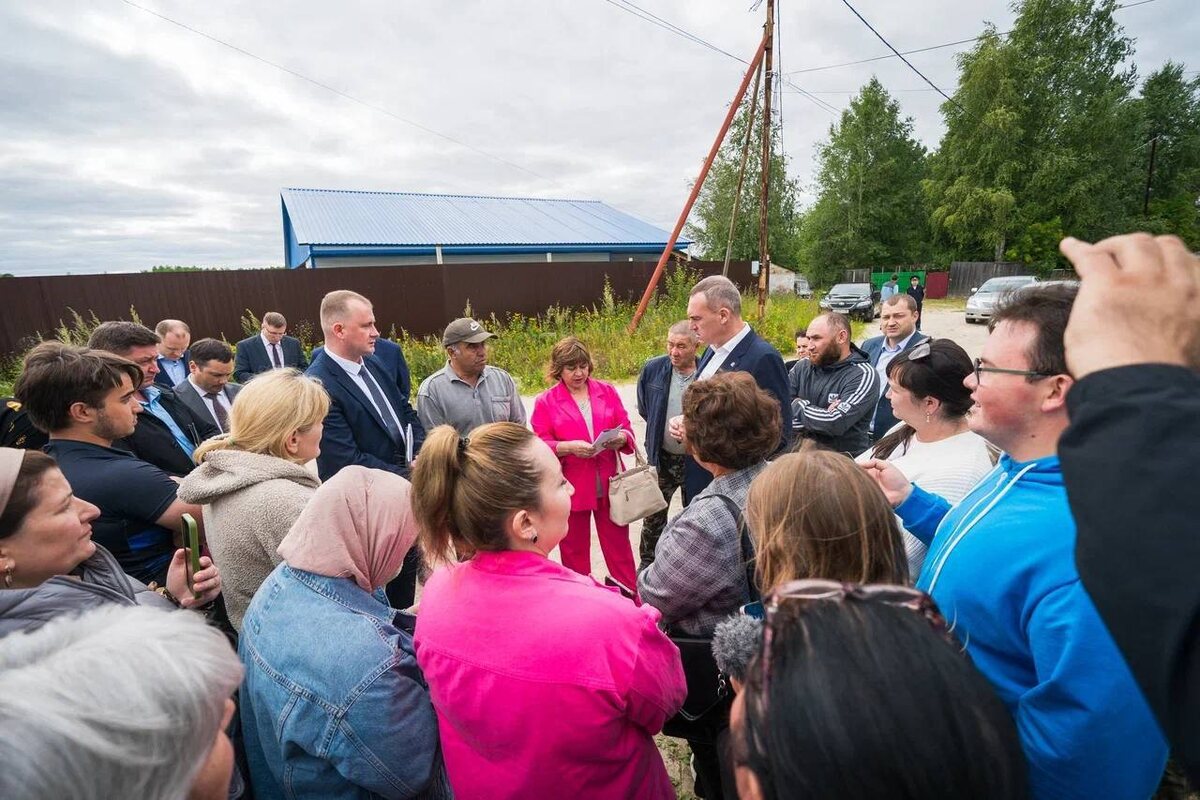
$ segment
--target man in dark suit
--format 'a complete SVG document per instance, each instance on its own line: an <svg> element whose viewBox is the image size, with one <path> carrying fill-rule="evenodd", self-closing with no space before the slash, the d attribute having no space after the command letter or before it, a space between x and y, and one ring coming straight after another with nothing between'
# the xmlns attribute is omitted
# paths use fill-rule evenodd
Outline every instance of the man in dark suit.
<svg viewBox="0 0 1200 800"><path fill-rule="evenodd" d="M882 305L880 328L883 334L866 340L862 343L861 348L877 372L879 378L880 394L873 420L871 431L871 442L877 441L898 423L892 411L891 399L886 390L888 385L887 369L893 359L900 353L908 350L929 338L918 331L916 327L919 319L916 300L909 294L893 294Z"/></svg>
<svg viewBox="0 0 1200 800"><path fill-rule="evenodd" d="M157 385L169 389L188 376L190 329L187 324L179 320L165 319L156 324L155 332L161 338L157 348L158 357L157 361L158 373L155 379Z"/></svg>
<svg viewBox="0 0 1200 800"><path fill-rule="evenodd" d="M637 411L647 424L645 446L648 462L656 467L659 488L669 505L676 490L683 487L685 455L683 444L668 434L666 429L670 419L682 412L682 395L695 377L697 369L696 353L699 340L685 319L670 326L667 337L667 354L650 359L641 370L637 384ZM668 508L644 518L641 532L639 572L653 562L657 542L666 524Z"/></svg>
<svg viewBox="0 0 1200 800"><path fill-rule="evenodd" d="M376 346L374 355L393 377L401 396L411 397L411 376L401 345L381 337L375 341ZM320 353L324 351L324 346L317 346L312 352L312 358L314 362Z"/></svg>
<svg viewBox="0 0 1200 800"><path fill-rule="evenodd" d="M687 309L690 327L708 347L697 367L697 380L703 380L719 372L742 371L750 373L760 387L775 397L779 404L782 427L781 449L787 444L792 425L788 378L781 355L773 346L757 335L741 315L741 296L735 284L724 276L710 276L698 282L691 291ZM713 477L689 456L685 463L684 504L708 485ZM681 414L671 420L669 433L682 441L684 435Z"/></svg>
<svg viewBox="0 0 1200 800"><path fill-rule="evenodd" d="M190 349L191 356L189 377L173 388L181 401L199 416L210 418L225 433L229 433L229 416L234 399L242 385L229 382L233 372L233 351L221 341L207 338L195 342Z"/></svg>
<svg viewBox="0 0 1200 800"><path fill-rule="evenodd" d="M395 378L374 354L379 336L371 303L367 298L348 289L328 293L322 301L320 317L325 339L324 350L315 357L306 374L321 380L331 399L330 409L325 421L317 464L321 480L327 480L350 463L390 471L407 478L425 433L408 397L399 392ZM388 600L395 608L406 608L413 603L419 562L415 547L406 558L402 573L387 586Z"/></svg>
<svg viewBox="0 0 1200 800"><path fill-rule="evenodd" d="M234 380L239 383L245 383L255 375L275 368L290 367L305 371L309 364L298 339L286 335L287 321L281 313L272 311L263 315L260 333L240 341L236 346L236 360L234 368Z"/></svg>
<svg viewBox="0 0 1200 800"><path fill-rule="evenodd" d="M109 352L134 362L143 370L144 382L133 395L143 408L132 434L114 441L112 447L128 451L171 475L182 477L195 468L191 455L201 442L221 432L209 416L196 414L180 400L172 388L164 388L154 380L159 375L157 347L160 338L156 333L137 323L121 321L104 322L93 331L88 344L90 348Z"/></svg>
<svg viewBox="0 0 1200 800"><path fill-rule="evenodd" d="M907 291L907 295L913 298L916 305L917 314L916 329L920 331L921 323L920 317L923 310L923 304L926 292L925 287L921 285L919 276L914 275L910 277L910 285Z"/></svg>

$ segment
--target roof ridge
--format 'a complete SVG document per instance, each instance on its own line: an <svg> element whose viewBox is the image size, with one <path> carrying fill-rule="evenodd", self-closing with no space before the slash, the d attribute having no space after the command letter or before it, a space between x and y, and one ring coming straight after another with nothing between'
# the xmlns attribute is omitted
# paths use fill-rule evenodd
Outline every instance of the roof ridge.
<svg viewBox="0 0 1200 800"><path fill-rule="evenodd" d="M501 200L515 200L535 202L560 203L586 203L605 204L603 200L575 198L546 198L519 196L462 194L452 193L411 192L364 190L330 189L295 187L283 187L280 191L356 194L391 195L399 196Z"/></svg>

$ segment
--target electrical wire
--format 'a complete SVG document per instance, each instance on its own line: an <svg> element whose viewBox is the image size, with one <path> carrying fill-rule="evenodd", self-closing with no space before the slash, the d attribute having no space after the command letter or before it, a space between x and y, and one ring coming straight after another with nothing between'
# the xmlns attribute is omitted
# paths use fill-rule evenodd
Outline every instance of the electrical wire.
<svg viewBox="0 0 1200 800"><path fill-rule="evenodd" d="M795 70L787 74L792 75L822 71L857 65L895 58L900 56L928 52L953 46L975 42L985 38L988 34L910 50L902 51L898 54L893 53L854 61ZM1117 5L1114 10L1118 10L1148 4L1157 0L1141 0L1137 2ZM1002 37L1007 36L1014 31L1008 30L995 35Z"/></svg>
<svg viewBox="0 0 1200 800"><path fill-rule="evenodd" d="M750 64L744 59L727 51L644 9L629 0L603 0L607 3L640 19L732 59L744 65ZM839 109L811 94L788 79L787 84L819 107L831 114L839 114Z"/></svg>
<svg viewBox="0 0 1200 800"><path fill-rule="evenodd" d="M850 3L849 0L842 0L843 4L886 46L904 62L907 66L947 100L957 106L959 106L958 102L943 91L894 48Z"/></svg>
<svg viewBox="0 0 1200 800"><path fill-rule="evenodd" d="M512 161L472 145L415 121L402 116L382 106L366 101L276 62L274 62L238 46L129 0L119 0L124 4L234 51L242 55L283 72L359 105L385 115L405 124L455 145L556 185L561 185L558 181Z"/></svg>

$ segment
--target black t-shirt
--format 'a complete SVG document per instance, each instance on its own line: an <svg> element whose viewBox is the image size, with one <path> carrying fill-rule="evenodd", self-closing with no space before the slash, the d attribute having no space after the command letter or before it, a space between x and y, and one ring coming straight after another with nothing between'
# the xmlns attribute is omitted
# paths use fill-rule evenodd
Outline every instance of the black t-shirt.
<svg viewBox="0 0 1200 800"><path fill-rule="evenodd" d="M173 532L155 523L176 499L177 484L163 471L125 451L84 442L52 439L44 450L55 458L76 496L97 506L102 513L92 524L94 541L102 545L114 555L126 573L144 582L157 581L162 584L175 549Z"/></svg>

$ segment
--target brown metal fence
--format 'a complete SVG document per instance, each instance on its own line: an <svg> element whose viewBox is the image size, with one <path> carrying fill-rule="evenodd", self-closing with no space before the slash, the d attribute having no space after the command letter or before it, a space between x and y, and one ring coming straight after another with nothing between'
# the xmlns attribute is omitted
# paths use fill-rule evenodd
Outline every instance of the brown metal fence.
<svg viewBox="0 0 1200 800"><path fill-rule="evenodd" d="M1028 265L1011 262L953 262L950 267L950 274L948 290L948 296L968 296L972 288L976 288L989 278L1027 274L1032 271Z"/></svg>
<svg viewBox="0 0 1200 800"><path fill-rule="evenodd" d="M460 316L468 301L477 316L541 313L552 305L567 307L589 306L601 301L606 276L617 299L638 299L655 267L651 262L540 262L503 264L464 264L283 270L246 270L0 278L0 357L22 352L39 338L49 334L74 311L88 318L93 314L100 319L129 318L131 306L149 326L166 317L187 321L195 338L213 336L235 341L243 337L241 318L247 308L257 316L272 310L285 314L293 330L309 325L319 340L318 309L323 294L336 289L356 290L372 300L380 329L387 334L393 325L416 335L437 334L449 320ZM732 262L729 276L742 287L751 285L750 262ZM687 265L703 275L720 274L722 263L693 261Z"/></svg>

